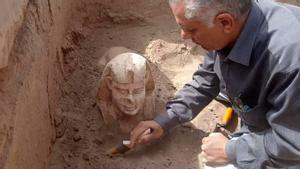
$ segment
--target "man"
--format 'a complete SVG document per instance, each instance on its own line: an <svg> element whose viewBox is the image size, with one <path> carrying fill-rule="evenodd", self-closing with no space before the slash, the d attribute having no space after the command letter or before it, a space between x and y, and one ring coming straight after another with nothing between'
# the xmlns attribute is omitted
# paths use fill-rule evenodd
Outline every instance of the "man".
<svg viewBox="0 0 300 169"><path fill-rule="evenodd" d="M153 120L140 123L131 133L132 148L139 143L147 142L160 137L167 131L174 126L192 119L213 99L217 96L220 91L228 96L234 109L239 115L242 122L241 131L235 134L235 138L231 140L226 139L221 133L214 133L202 140L202 154L208 163L225 164L232 163L238 168L248 169L269 168L300 168L300 54L300 9L294 6L279 4L272 1L262 0L170 0L171 7L177 23L181 28L181 34L183 38L192 40L206 49L208 53L204 62L194 74L191 82L186 84L176 95L175 99L168 102L166 111L158 116ZM154 131L147 136L142 133L150 127Z"/></svg>

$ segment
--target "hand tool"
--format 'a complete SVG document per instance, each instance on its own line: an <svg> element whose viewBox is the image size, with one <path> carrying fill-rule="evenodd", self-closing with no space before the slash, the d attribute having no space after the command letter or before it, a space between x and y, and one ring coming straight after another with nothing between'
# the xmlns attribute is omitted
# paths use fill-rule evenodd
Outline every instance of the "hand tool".
<svg viewBox="0 0 300 169"><path fill-rule="evenodd" d="M232 136L231 132L226 129L226 128L230 123L232 120L234 111L233 110L231 107L228 107L225 112L222 118L222 119L221 123L216 123L216 125L213 131L214 132L221 132L225 136L230 139L232 138Z"/></svg>
<svg viewBox="0 0 300 169"><path fill-rule="evenodd" d="M123 140L122 143L121 143L115 147L114 147L109 150L108 150L106 154L111 157L112 157L125 154L127 152L130 150L129 145L131 144L130 140ZM152 131L152 129L150 128L148 129L142 134L143 136L146 135L150 134Z"/></svg>

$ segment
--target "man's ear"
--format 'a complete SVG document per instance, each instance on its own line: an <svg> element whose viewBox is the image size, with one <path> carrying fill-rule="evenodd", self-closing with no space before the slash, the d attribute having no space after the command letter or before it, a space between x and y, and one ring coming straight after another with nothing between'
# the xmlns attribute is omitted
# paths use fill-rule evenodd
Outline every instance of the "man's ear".
<svg viewBox="0 0 300 169"><path fill-rule="evenodd" d="M107 86L111 91L112 89L112 77L111 76L107 76L105 79L105 82Z"/></svg>
<svg viewBox="0 0 300 169"><path fill-rule="evenodd" d="M233 16L229 13L222 13L218 14L215 18L215 23L219 25L223 30L224 33L229 34L233 32L235 24L236 24L236 20L235 20L234 16Z"/></svg>

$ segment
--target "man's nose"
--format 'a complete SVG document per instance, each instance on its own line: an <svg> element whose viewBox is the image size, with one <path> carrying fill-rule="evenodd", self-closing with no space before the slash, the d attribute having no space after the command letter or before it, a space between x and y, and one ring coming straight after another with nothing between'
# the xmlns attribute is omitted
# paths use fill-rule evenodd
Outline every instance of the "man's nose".
<svg viewBox="0 0 300 169"><path fill-rule="evenodd" d="M191 39L191 34L190 33L183 30L181 30L181 38L184 39Z"/></svg>

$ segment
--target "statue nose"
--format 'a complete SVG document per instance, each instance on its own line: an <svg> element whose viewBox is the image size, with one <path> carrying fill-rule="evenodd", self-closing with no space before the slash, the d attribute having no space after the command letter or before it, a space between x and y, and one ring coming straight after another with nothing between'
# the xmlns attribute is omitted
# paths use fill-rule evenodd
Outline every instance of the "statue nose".
<svg viewBox="0 0 300 169"><path fill-rule="evenodd" d="M132 93L128 94L127 100L131 103L135 102L134 101L134 98Z"/></svg>

